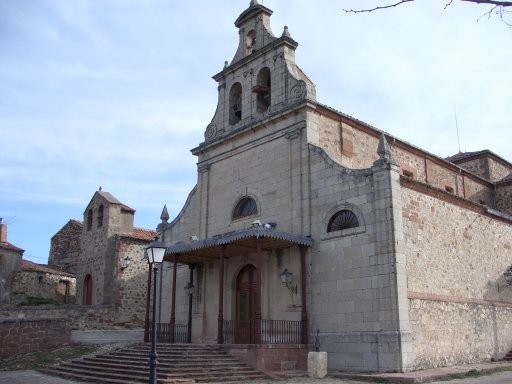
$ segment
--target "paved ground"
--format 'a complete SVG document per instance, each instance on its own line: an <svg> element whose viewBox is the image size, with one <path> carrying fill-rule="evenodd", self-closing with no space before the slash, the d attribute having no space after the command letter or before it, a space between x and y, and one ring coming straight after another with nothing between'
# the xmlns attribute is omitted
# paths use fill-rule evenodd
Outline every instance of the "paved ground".
<svg viewBox="0 0 512 384"><path fill-rule="evenodd" d="M57 378L42 374L38 372L29 370L23 371L0 371L0 384L84 384L80 383L71 381Z"/></svg>
<svg viewBox="0 0 512 384"><path fill-rule="evenodd" d="M296 378L292 378L285 380L253 381L248 383L255 384L275 384L279 383L296 384L352 384L368 382L373 382L418 383L448 383L442 380L450 380L448 384L512 384L512 362L496 362L426 370L407 373L371 374L351 374L331 372L328 378L320 379L311 379L304 377ZM58 378L50 376L34 371L0 371L0 384L83 384L78 382ZM465 377L461 379L451 380L455 377L462 377L469 371L482 373L486 376L474 377Z"/></svg>

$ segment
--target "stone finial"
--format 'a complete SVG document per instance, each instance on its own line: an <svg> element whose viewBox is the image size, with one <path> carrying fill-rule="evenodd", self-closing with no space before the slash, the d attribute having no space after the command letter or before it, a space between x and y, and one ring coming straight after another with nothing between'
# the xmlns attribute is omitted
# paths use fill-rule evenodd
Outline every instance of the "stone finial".
<svg viewBox="0 0 512 384"><path fill-rule="evenodd" d="M160 218L161 219L163 223L167 223L169 219L169 214L166 205L164 205Z"/></svg>
<svg viewBox="0 0 512 384"><path fill-rule="evenodd" d="M392 164L396 164L392 158L391 149L388 143L384 134L385 133L381 133L377 150L377 154L379 155L379 159L373 163L375 164L373 165Z"/></svg>
<svg viewBox="0 0 512 384"><path fill-rule="evenodd" d="M283 33L282 32L282 37L291 37L290 32L289 34L288 26L284 26Z"/></svg>
<svg viewBox="0 0 512 384"><path fill-rule="evenodd" d="M378 146L377 150L377 154L379 155L380 160L386 160L386 162L390 162L392 160L391 157L391 149L385 137L384 133L381 133L381 135Z"/></svg>
<svg viewBox="0 0 512 384"><path fill-rule="evenodd" d="M251 0L250 5L250 7L253 7L259 5L258 1L256 0Z"/></svg>
<svg viewBox="0 0 512 384"><path fill-rule="evenodd" d="M228 66L228 61L225 61L224 64L224 68L225 70Z"/></svg>

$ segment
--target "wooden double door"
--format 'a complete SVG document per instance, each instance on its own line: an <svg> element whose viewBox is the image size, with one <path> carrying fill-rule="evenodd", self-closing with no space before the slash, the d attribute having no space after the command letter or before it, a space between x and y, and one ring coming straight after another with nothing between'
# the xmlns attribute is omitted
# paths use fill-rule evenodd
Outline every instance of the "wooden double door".
<svg viewBox="0 0 512 384"><path fill-rule="evenodd" d="M256 277L256 268L252 265L246 265L239 273L236 280L236 312L235 335L235 342L241 344L251 344L256 343L256 327L255 320L256 307L258 296Z"/></svg>

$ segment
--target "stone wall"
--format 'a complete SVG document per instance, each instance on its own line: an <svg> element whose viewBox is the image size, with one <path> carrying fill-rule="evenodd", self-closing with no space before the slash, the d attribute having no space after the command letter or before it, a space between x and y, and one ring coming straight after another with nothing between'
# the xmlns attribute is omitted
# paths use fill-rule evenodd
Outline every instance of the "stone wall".
<svg viewBox="0 0 512 384"><path fill-rule="evenodd" d="M0 248L0 303L8 303L11 301L12 287L12 280L14 272L21 270L22 252L3 248Z"/></svg>
<svg viewBox="0 0 512 384"><path fill-rule="evenodd" d="M76 294L76 279L68 274L48 273L40 271L23 270L14 273L12 285L13 293L13 303L21 303L28 297L37 297L51 299L61 303L74 303Z"/></svg>
<svg viewBox="0 0 512 384"><path fill-rule="evenodd" d="M512 307L492 302L463 301L457 302L459 298L449 297L442 298L434 296L412 294L410 301L410 319L413 330L413 337L416 369L425 369L442 366L449 366L474 363L496 359L501 359L512 347Z"/></svg>
<svg viewBox="0 0 512 384"><path fill-rule="evenodd" d="M442 159L418 149L389 135L387 139L392 151L392 158L399 166L403 175L446 191L458 196L492 207L494 204L492 184L466 173L461 172L459 168ZM350 124L333 120L330 116L311 113L307 115L311 120L308 124L308 142L323 148L333 160L350 169L363 169L371 167L378 157L376 152L379 139L379 132L353 123ZM507 174L504 165L490 159L478 159L478 166L463 167L481 177L489 176L489 172L500 175ZM490 169L486 174L481 169Z"/></svg>
<svg viewBox="0 0 512 384"><path fill-rule="evenodd" d="M502 184L498 184L496 192L496 209L509 215L512 215L512 183L508 182Z"/></svg>
<svg viewBox="0 0 512 384"><path fill-rule="evenodd" d="M133 221L134 211L117 201L108 200L105 196L112 196L103 192L96 192L84 213L84 224L81 239L81 250L80 263L77 269L77 303L84 303L84 284L87 274L92 277L93 285L92 304L108 304L114 303L114 290L117 259L115 255L117 243L114 235L123 234L131 234L133 230ZM92 212L92 221L89 229L88 223L88 211ZM103 216L100 216L100 211L103 206Z"/></svg>
<svg viewBox="0 0 512 384"><path fill-rule="evenodd" d="M458 165L464 169L490 181L490 172L489 168L488 159L483 157L480 157L475 159L470 159L463 161L458 162Z"/></svg>
<svg viewBox="0 0 512 384"><path fill-rule="evenodd" d="M112 329L114 321L114 310L113 306L89 306L67 305L55 306L45 305L34 307L1 306L0 321L11 321L18 320L35 321L49 319L54 320L65 319L69 321L69 325L71 329Z"/></svg>
<svg viewBox="0 0 512 384"><path fill-rule="evenodd" d="M512 170L511 170L510 166L506 165L503 161L499 161L495 158L493 157L488 158L489 168L490 180L494 182L494 181L498 181L509 175Z"/></svg>
<svg viewBox="0 0 512 384"><path fill-rule="evenodd" d="M405 289L405 277L404 258L401 252L403 239L396 229L401 224L398 181L399 175L397 167L385 162L369 169L355 170L346 169L335 163L320 149L311 146L311 193L315 198L311 203L312 236L315 240L311 253L311 304L309 309L311 330L319 329L321 349L328 352L330 369L370 371L398 371L409 370L412 362L412 344L408 326L407 297ZM339 231L327 232L327 225L331 216L343 208L355 212L360 226Z"/></svg>
<svg viewBox="0 0 512 384"><path fill-rule="evenodd" d="M506 314L512 312L512 290L504 281L503 273L510 262L512 254L512 223L488 213L486 208L440 190L435 190L424 185L409 183L402 180L403 226L406 246L408 283L415 354L415 370L439 366L465 363L499 356L512 348L512 333L501 332L512 327Z"/></svg>
<svg viewBox="0 0 512 384"><path fill-rule="evenodd" d="M49 266L73 273L76 273L76 268L80 261L80 238L82 231L82 222L75 220L70 220L67 224L52 237L48 262Z"/></svg>
<svg viewBox="0 0 512 384"><path fill-rule="evenodd" d="M144 326L147 289L148 271L148 265L147 261L143 259L144 249L148 242L138 240L123 236L117 236L117 248L116 252L117 264L114 268L114 274L116 275L114 288L115 320L115 324L124 324ZM127 268L122 267L124 259L130 260Z"/></svg>
<svg viewBox="0 0 512 384"><path fill-rule="evenodd" d="M457 161L458 165L467 170L487 180L494 182L501 180L508 175L511 171L510 167L501 160L497 158L489 152L481 154L478 158L468 158L467 160Z"/></svg>
<svg viewBox="0 0 512 384"><path fill-rule="evenodd" d="M493 190L490 188L482 188L482 182L479 182L469 177L464 177L463 192L460 196L465 198L473 202L485 205L489 207L493 207L495 203L494 198Z"/></svg>
<svg viewBox="0 0 512 384"><path fill-rule="evenodd" d="M91 230L87 230L85 223L81 238L81 249L80 262L77 268L77 304L85 304L85 293L84 284L86 276L90 275L92 279L92 304L105 304L104 291L106 287L105 276L107 270L106 259L107 245L108 236L106 226L99 228L96 227L96 221L93 220L93 225ZM110 277L113 271L110 268ZM111 291L112 286L109 287Z"/></svg>
<svg viewBox="0 0 512 384"><path fill-rule="evenodd" d="M19 319L15 320L0 320L0 358L3 358L19 354L65 346L70 344L71 330L69 321L65 319L44 319L32 320Z"/></svg>

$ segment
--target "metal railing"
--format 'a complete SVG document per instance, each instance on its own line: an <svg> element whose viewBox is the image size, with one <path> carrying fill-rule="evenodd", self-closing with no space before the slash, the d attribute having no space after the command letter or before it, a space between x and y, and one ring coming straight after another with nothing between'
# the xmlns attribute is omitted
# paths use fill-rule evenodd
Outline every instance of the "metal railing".
<svg viewBox="0 0 512 384"><path fill-rule="evenodd" d="M224 320L223 326L224 330L224 344L301 344L302 321L276 320L264 319L259 321L253 320L246 321ZM174 329L174 341L171 337L171 323L157 323L157 342L166 343L187 343L188 328L188 324L175 324ZM151 335L151 324L148 324L146 335ZM145 342L150 340L145 336Z"/></svg>
<svg viewBox="0 0 512 384"><path fill-rule="evenodd" d="M259 321L253 320L246 321L224 320L224 344L301 344L302 321L276 320L264 319Z"/></svg>
<svg viewBox="0 0 512 384"><path fill-rule="evenodd" d="M168 343L173 342L171 335L171 323L156 323L157 338L157 342ZM187 343L188 325L186 324L175 324L174 329L174 343ZM151 324L146 326L147 331L146 334L151 335L152 328ZM149 341L149 337L147 340L145 335L145 341Z"/></svg>

